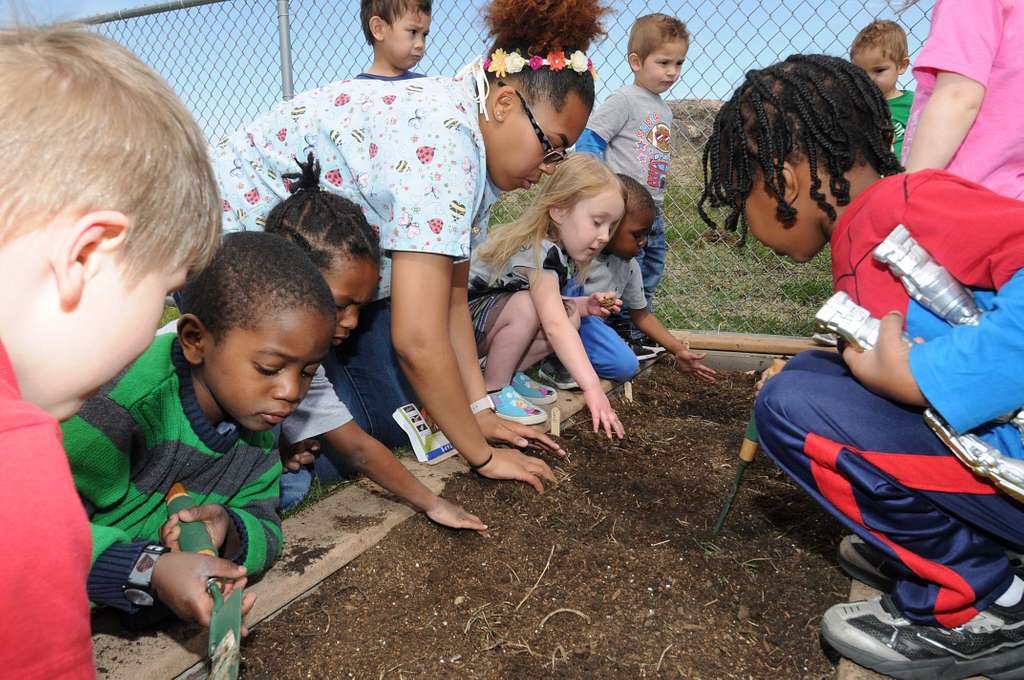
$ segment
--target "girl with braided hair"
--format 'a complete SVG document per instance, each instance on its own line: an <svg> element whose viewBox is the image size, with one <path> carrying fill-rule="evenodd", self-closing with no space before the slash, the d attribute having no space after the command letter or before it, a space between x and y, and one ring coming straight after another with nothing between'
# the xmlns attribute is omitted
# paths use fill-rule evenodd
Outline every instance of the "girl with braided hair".
<svg viewBox="0 0 1024 680"><path fill-rule="evenodd" d="M291 171L292 157L304 158L311 150L323 165L324 188L356 203L379 234L383 257L377 300L364 310L363 324L339 361L345 372L330 376L335 388L365 430L388 445L399 445L406 436L391 418L395 409L415 399L423 405L463 457L484 477L520 480L542 492L542 480L555 481L550 468L543 460L491 444L529 445L562 455L556 442L524 425L498 418L481 376L467 299L470 249L485 237L491 208L500 192L530 187L557 165L581 133L594 102L594 68L585 52L602 31L601 21L611 10L598 0L492 0L485 6L485 19L494 41L486 57L466 67L458 76L386 82L368 80L338 81L295 96L222 140L211 153L223 201L225 229L260 229L271 207L286 196L283 173ZM408 382L396 380L398 366Z"/></svg>
<svg viewBox="0 0 1024 680"><path fill-rule="evenodd" d="M311 382L310 391L293 414L281 423L282 434L280 444L284 473L281 478L280 508L287 509L307 496L314 475L322 484L336 481L353 469L363 474L443 526L486 532L487 528L479 518L433 493L396 460L391 451L359 426L320 367ZM321 190L319 164L310 153L306 162L298 162L300 172L285 174L292 195L273 208L267 217L265 231L285 237L302 248L324 276L333 297L337 313L333 343L337 349L358 326L360 308L371 300L379 279L380 253L378 239L358 206L344 197ZM325 363L337 375L337 359L332 352Z"/></svg>
<svg viewBox="0 0 1024 680"><path fill-rule="evenodd" d="M702 217L714 226L708 207L724 209L724 228L750 234L780 254L803 263L830 245L834 287L883 320L876 348L862 353L848 347L839 355L816 351L800 354L762 388L755 408L760 443L768 454L797 484L855 534L840 544L839 563L848 573L886 593L881 597L831 607L822 618L822 636L832 647L858 663L899 678L1024 677L1024 581L1013 571L1006 552L1024 549L1024 506L961 464L921 419L922 408L930 405L960 433L971 431L1010 457L1024 458L1024 445L1016 428L990 422L1024 402L1024 205L938 169L905 174L890 149L893 130L886 103L863 70L841 59L819 55L794 55L781 63L751 72L719 113L704 154L705 187L699 206ZM871 255L877 245L902 223L918 243L970 290L985 313L980 325L952 327L909 298L901 282ZM909 347L900 337L903 330L922 341Z"/></svg>

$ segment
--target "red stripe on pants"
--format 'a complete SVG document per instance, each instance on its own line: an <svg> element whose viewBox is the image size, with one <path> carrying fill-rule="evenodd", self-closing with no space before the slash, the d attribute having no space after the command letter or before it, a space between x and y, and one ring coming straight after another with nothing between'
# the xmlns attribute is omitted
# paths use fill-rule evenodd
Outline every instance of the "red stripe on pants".
<svg viewBox="0 0 1024 680"><path fill-rule="evenodd" d="M939 586L934 606L934 616L939 623L947 627L959 626L977 615L977 610L972 606L976 599L974 591L960 575L944 565L927 560L899 546L883 534L867 526L863 519L851 485L837 468L839 455L845 449L849 455L859 456L872 465L899 480L899 476L890 474L886 467L899 467L898 460L881 467L875 463L880 458L888 458L887 454L865 453L810 432L805 439L803 448L811 463L811 472L821 494L844 515L867 530L892 550L913 573L924 580ZM922 467L915 461L925 456L897 454L891 457L915 460L910 466L909 477L913 479L922 472ZM955 459L927 457L934 461L951 460L977 484L977 480ZM946 480L955 479L960 482L966 482L953 471ZM943 467L942 472L951 473Z"/></svg>

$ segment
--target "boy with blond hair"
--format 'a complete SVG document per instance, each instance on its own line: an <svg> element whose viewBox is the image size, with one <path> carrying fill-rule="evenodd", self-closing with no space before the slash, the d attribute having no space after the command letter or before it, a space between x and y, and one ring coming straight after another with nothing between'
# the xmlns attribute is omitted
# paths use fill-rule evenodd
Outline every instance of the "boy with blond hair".
<svg viewBox="0 0 1024 680"><path fill-rule="evenodd" d="M143 351L151 341L167 292L182 285L189 269L206 264L219 242L219 204L203 137L186 109L162 80L129 51L99 36L71 26L0 30L0 204L0 555L0 668L11 677L93 678L87 586L90 551L89 526L61 445L58 421L71 417L90 394ZM165 557L160 571L192 574L186 588L177 588L176 596L205 605L205 576L240 578L245 570L221 559L180 553ZM134 556L124 557L140 575L147 567Z"/></svg>
<svg viewBox="0 0 1024 680"><path fill-rule="evenodd" d="M368 79L386 81L395 81L423 77L423 74L410 71L422 58L431 21L432 0L361 0L360 16L363 33L374 52L374 60L369 70L357 76L358 79Z"/></svg>
<svg viewBox="0 0 1024 680"><path fill-rule="evenodd" d="M666 246L662 208L669 165L672 111L661 95L678 80L689 46L690 36L685 24L675 17L657 13L640 17L633 23L628 40L627 60L635 81L617 90L592 114L583 133L576 144L577 151L589 152L605 160L614 171L634 178L649 191L656 205L656 217L646 244L637 258L642 272L644 293L649 309L664 270ZM639 358L649 358L659 351L655 343L632 325L628 318L623 318L629 342Z"/></svg>
<svg viewBox="0 0 1024 680"><path fill-rule="evenodd" d="M906 33L897 23L886 20L876 20L861 30L854 39L850 52L850 60L865 71L882 93L888 104L895 131L893 142L893 151L898 159L902 157L902 149L906 127L914 97L914 91L901 91L897 89L897 80L910 66Z"/></svg>

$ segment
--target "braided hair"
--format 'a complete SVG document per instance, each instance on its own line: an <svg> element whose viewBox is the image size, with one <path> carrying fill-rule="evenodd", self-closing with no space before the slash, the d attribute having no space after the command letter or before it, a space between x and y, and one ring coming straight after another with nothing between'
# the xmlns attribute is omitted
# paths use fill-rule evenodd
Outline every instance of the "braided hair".
<svg viewBox="0 0 1024 680"><path fill-rule="evenodd" d="M346 256L378 263L380 259L379 239L367 222L360 207L342 196L322 190L320 186L320 164L310 152L305 163L297 160L300 172L283 174L282 178L290 182L291 196L274 207L266 218L265 231L285 237L302 248L321 271L329 271L338 257Z"/></svg>
<svg viewBox="0 0 1024 680"><path fill-rule="evenodd" d="M784 197L783 162L804 159L809 163L811 180L810 195L831 220L836 220L836 211L823 194L819 166L827 173L829 193L841 207L850 203L850 184L844 175L855 166L868 164L883 177L904 171L891 149L894 132L887 103L864 71L846 60L824 55L793 55L780 63L747 73L743 83L719 111L703 154L704 188L697 207L701 218L711 227L718 226L705 210L705 205L729 209L723 227L730 232L740 227L740 244L745 242L747 231L745 204L757 178L777 200L776 217L785 224L796 219L796 210Z"/></svg>

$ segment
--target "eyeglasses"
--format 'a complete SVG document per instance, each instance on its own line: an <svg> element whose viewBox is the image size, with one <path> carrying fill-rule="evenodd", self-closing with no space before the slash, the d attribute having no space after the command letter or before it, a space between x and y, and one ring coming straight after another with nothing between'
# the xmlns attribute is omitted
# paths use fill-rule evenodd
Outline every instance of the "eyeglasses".
<svg viewBox="0 0 1024 680"><path fill-rule="evenodd" d="M541 145L544 152L542 163L549 165L553 165L564 161L567 157L567 151L562 149L555 149L546 135L537 122L523 95L517 89L513 88L519 99L523 107L525 113ZM504 86L508 84L498 80L498 86Z"/></svg>

